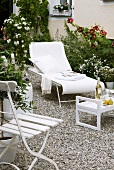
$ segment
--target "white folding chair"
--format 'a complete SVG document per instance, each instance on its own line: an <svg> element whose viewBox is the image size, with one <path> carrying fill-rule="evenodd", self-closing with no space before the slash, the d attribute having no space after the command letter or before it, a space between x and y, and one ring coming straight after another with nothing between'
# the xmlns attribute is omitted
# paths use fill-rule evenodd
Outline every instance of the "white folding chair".
<svg viewBox="0 0 114 170"><path fill-rule="evenodd" d="M8 148L17 149L11 146L11 145L13 141L17 135L21 137L23 142L23 143L30 154L35 157L34 159L28 168L28 170L31 170L34 165L38 159L39 158L46 160L53 164L57 170L59 169L56 163L51 159L43 155L42 152L45 146L50 130L50 128L52 128L56 126L60 123L64 121L63 120L40 115L28 113L22 113L16 114L16 112L13 101L11 95L11 90L14 91L15 91L17 85L16 82L12 81L13 82L4 81L0 81L0 91L6 91L8 96L8 98L12 108L12 113L14 117L14 118L7 123L4 124L0 126L0 131L10 133L14 135L14 136L11 141L6 147L4 151L0 154L0 158L5 154L8 149ZM42 132L46 132L46 135L43 143L41 149L37 152L31 150L27 142L27 138L31 138L42 133ZM7 114L5 111L5 113L1 111L1 113ZM3 143L2 141L2 145L6 145ZM9 112L8 114L10 114Z"/></svg>

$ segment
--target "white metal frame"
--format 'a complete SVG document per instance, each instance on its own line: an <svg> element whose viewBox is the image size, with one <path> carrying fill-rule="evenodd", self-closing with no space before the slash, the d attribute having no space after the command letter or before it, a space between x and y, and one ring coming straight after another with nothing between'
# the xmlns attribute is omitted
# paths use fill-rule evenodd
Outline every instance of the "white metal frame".
<svg viewBox="0 0 114 170"><path fill-rule="evenodd" d="M103 103L103 101L101 100L92 99L84 97L78 96L76 96L76 124L82 126L90 128L96 130L100 130L101 128L101 115L104 111L105 112L109 111L114 110L114 105L108 105L104 106ZM80 121L80 113L78 112L83 112L95 115L97 116L97 126L89 125L91 124L84 123Z"/></svg>
<svg viewBox="0 0 114 170"><path fill-rule="evenodd" d="M0 165L9 165L16 169L16 170L20 170L17 166L11 163L5 162L0 162Z"/></svg>
<svg viewBox="0 0 114 170"><path fill-rule="evenodd" d="M62 89L62 85L57 83L57 82L52 81L52 85L53 83L56 87L57 94L59 106L60 108L62 103L70 102L74 102L77 100L61 100L61 95L59 89L60 86ZM38 72L35 68L36 67L31 67L27 69L29 70L27 71L29 71L34 74L40 77L40 79L43 74Z"/></svg>
<svg viewBox="0 0 114 170"><path fill-rule="evenodd" d="M16 114L16 110L15 110L11 95L10 91L9 82L5 81L4 82L0 81L0 91L3 86L3 91L7 91L8 98L12 108L12 110L14 117L9 123L6 123L1 126L0 127L0 131L7 132L8 132L14 135L12 138L11 142L6 146L5 150L1 153L0 157L2 157L8 149L8 148L17 149L11 146L16 136L18 135L21 137L24 144L27 150L31 155L35 157L30 166L28 166L28 170L31 170L34 165L38 160L38 158L40 158L48 161L55 166L56 170L60 170L59 169L56 163L51 159L43 155L42 152L44 148L49 135L50 129L51 127L55 127L56 126L64 120L60 119L52 118L51 117L34 114L28 113ZM38 152L35 152L31 150L26 140L27 138L31 138L43 132L46 132L46 135L43 143L42 146ZM16 89L16 84L15 82L12 82L12 83L14 87L14 83L15 83L15 87ZM0 112L6 114L8 113L4 112ZM25 161L26 161L26 157L25 156ZM5 145L3 142L1 143ZM27 161L26 164L27 165L28 165ZM10 113L9 113L7 114L12 114ZM18 151L20 151L19 149ZM23 154L23 151L22 152Z"/></svg>

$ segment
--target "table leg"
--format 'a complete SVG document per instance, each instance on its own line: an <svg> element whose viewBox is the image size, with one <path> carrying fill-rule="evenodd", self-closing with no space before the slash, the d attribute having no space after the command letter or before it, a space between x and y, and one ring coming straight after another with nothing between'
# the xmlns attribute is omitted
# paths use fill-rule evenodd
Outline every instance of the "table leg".
<svg viewBox="0 0 114 170"><path fill-rule="evenodd" d="M101 128L101 114L99 112L97 115L97 130L100 130Z"/></svg>

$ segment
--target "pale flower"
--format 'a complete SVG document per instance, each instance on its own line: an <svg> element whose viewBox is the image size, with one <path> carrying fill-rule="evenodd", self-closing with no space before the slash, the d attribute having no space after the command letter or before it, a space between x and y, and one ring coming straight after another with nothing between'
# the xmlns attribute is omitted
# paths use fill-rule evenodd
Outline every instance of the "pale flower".
<svg viewBox="0 0 114 170"><path fill-rule="evenodd" d="M8 21L11 25L13 21L11 20Z"/></svg>
<svg viewBox="0 0 114 170"><path fill-rule="evenodd" d="M1 31L3 31L3 25L1 28Z"/></svg>
<svg viewBox="0 0 114 170"><path fill-rule="evenodd" d="M27 50L24 50L24 53L27 53Z"/></svg>
<svg viewBox="0 0 114 170"><path fill-rule="evenodd" d="M17 25L19 24L14 24L15 27L19 26Z"/></svg>
<svg viewBox="0 0 114 170"><path fill-rule="evenodd" d="M18 38L18 34L17 33L15 37Z"/></svg>
<svg viewBox="0 0 114 170"><path fill-rule="evenodd" d="M11 41L11 39L9 39L8 38L7 43L10 43Z"/></svg>
<svg viewBox="0 0 114 170"><path fill-rule="evenodd" d="M16 34L15 37L18 38L22 35L20 34Z"/></svg>
<svg viewBox="0 0 114 170"><path fill-rule="evenodd" d="M14 43L16 46L19 45L19 41L14 41Z"/></svg>
<svg viewBox="0 0 114 170"><path fill-rule="evenodd" d="M22 27L23 26L18 26L17 29L21 29Z"/></svg>
<svg viewBox="0 0 114 170"><path fill-rule="evenodd" d="M5 19L4 22L5 23L9 20Z"/></svg>
<svg viewBox="0 0 114 170"><path fill-rule="evenodd" d="M23 25L27 25L27 23L25 22L23 22Z"/></svg>
<svg viewBox="0 0 114 170"><path fill-rule="evenodd" d="M21 19L22 21L26 19L24 18L23 16Z"/></svg>
<svg viewBox="0 0 114 170"><path fill-rule="evenodd" d="M25 31L26 29L27 31L31 29L29 27L25 27Z"/></svg>

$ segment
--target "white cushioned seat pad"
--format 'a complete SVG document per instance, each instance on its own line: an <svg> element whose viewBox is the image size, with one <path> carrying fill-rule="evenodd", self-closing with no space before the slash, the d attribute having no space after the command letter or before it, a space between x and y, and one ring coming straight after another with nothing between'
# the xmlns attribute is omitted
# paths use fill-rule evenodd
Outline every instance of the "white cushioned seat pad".
<svg viewBox="0 0 114 170"><path fill-rule="evenodd" d="M56 60L55 58L50 55L46 55L44 56L39 57L36 59L30 59L34 64L37 68L41 70L41 72L46 73L55 73L64 71L64 68L62 67L61 66Z"/></svg>

